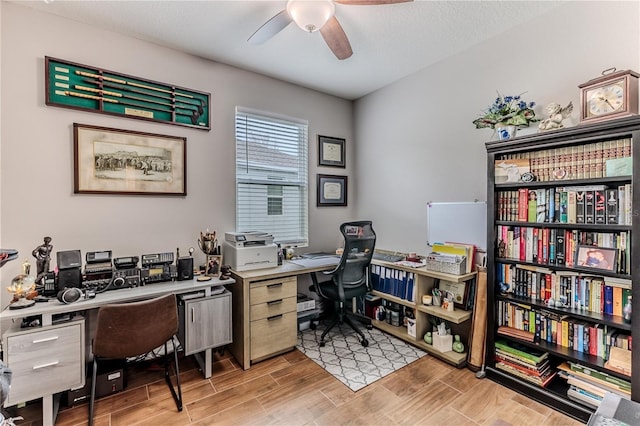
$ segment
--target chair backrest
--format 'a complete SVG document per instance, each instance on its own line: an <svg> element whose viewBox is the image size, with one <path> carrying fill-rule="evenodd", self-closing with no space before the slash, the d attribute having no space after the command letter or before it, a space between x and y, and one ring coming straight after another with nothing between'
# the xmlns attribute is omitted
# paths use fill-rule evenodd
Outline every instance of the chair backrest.
<svg viewBox="0 0 640 426"><path fill-rule="evenodd" d="M375 248L376 239L376 235L373 229L371 221L344 222L340 227L340 231L343 235L345 244L343 253L339 264L334 271L333 278L336 283L341 282L344 288L351 288L366 285L369 268Z"/></svg>
<svg viewBox="0 0 640 426"><path fill-rule="evenodd" d="M178 330L178 317L176 297L173 293L156 298L137 302L105 305L98 309L96 330L93 340L92 350L94 355L98 357L120 359L142 355L162 345L174 336Z"/></svg>

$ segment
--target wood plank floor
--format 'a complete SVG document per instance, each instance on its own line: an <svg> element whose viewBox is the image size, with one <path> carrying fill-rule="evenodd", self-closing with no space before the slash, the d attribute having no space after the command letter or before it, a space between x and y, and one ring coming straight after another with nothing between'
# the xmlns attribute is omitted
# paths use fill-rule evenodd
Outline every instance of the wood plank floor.
<svg viewBox="0 0 640 426"><path fill-rule="evenodd" d="M215 355L214 373L210 379L204 379L191 356L180 360L184 409L179 413L162 376L162 372L149 362L127 366L128 385L124 391L97 400L95 426L166 425L365 425L490 425L494 426L547 425L576 426L580 423L516 393L487 379L479 379L468 369L457 369L428 355L357 392L352 391L300 352L295 350L254 365L247 371L242 370L231 355ZM72 408L63 408L58 414L56 426L87 425L88 405L84 403ZM4 411L11 415L22 415L24 419L15 423L19 426L41 426L41 403L35 402L17 410Z"/></svg>

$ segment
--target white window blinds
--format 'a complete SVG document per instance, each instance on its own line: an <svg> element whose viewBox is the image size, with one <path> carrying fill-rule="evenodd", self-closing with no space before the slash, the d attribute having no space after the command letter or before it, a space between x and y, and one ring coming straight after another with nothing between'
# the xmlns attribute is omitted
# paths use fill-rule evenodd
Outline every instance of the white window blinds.
<svg viewBox="0 0 640 426"><path fill-rule="evenodd" d="M279 117L238 107L236 113L236 231L263 231L273 233L276 242L285 245L308 245L308 125L306 121Z"/></svg>

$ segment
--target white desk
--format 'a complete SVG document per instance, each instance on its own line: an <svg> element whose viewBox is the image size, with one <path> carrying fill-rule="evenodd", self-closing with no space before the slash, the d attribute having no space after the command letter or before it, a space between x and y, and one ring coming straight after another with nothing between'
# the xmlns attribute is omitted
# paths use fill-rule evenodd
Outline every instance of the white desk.
<svg viewBox="0 0 640 426"><path fill-rule="evenodd" d="M207 281L201 281L193 280L157 283L144 286L107 291L99 294L94 299L82 299L70 304L64 304L54 299L47 302L37 303L32 307L20 309L4 309L0 314L0 325L6 342L6 337L13 334L19 335L24 332L32 330L46 332L51 329L59 329L61 325L53 325L53 317L58 314L77 314L87 311L91 312L104 305L112 303L120 303L153 298L170 293L181 294L204 291L204 297L210 296L212 287L234 284L234 279L222 280L214 279ZM54 393L43 391L43 425L49 426L54 424L57 407L54 407ZM87 337L81 336L81 344L83 348L74 347L67 350L81 353L80 359L84 360L90 358L84 352L90 352L91 332L90 325L84 331L84 321L82 321L82 328ZM198 358L206 378L212 376L212 348L204 350L204 359ZM41 327L20 329L22 318L41 315ZM4 347L3 352L5 363L8 356L9 347ZM85 365L79 365L75 368L81 368L83 386ZM25 379L14 374L13 381ZM63 391L67 389L60 389L55 392ZM7 367L12 367L8 362Z"/></svg>

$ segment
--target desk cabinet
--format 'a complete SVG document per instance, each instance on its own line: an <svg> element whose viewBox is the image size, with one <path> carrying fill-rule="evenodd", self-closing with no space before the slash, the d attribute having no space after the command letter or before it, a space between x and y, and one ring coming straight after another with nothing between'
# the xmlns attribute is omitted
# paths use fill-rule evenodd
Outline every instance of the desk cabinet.
<svg viewBox="0 0 640 426"><path fill-rule="evenodd" d="M252 284L250 290L250 327L251 361L257 361L292 348L297 344L297 301L296 297L297 291L297 280L294 276L289 278L276 279Z"/></svg>
<svg viewBox="0 0 640 426"><path fill-rule="evenodd" d="M229 288L232 292L233 314L233 343L228 347L236 359L245 370L250 368L251 364L293 349L297 342L297 275L306 274L309 270L286 261L282 266L261 270L238 272L232 270L232 277L236 282Z"/></svg>
<svg viewBox="0 0 640 426"><path fill-rule="evenodd" d="M231 317L231 293L225 290L222 294L206 297L182 300L179 307L180 319L179 339L183 347L185 355L189 355L201 352L209 348L215 348L232 342Z"/></svg>
<svg viewBox="0 0 640 426"><path fill-rule="evenodd" d="M4 361L13 372L11 390L5 403L6 407L70 389L84 386L85 380L85 325L84 320L77 320L67 323L37 328L20 330L12 329L6 332L3 337Z"/></svg>

